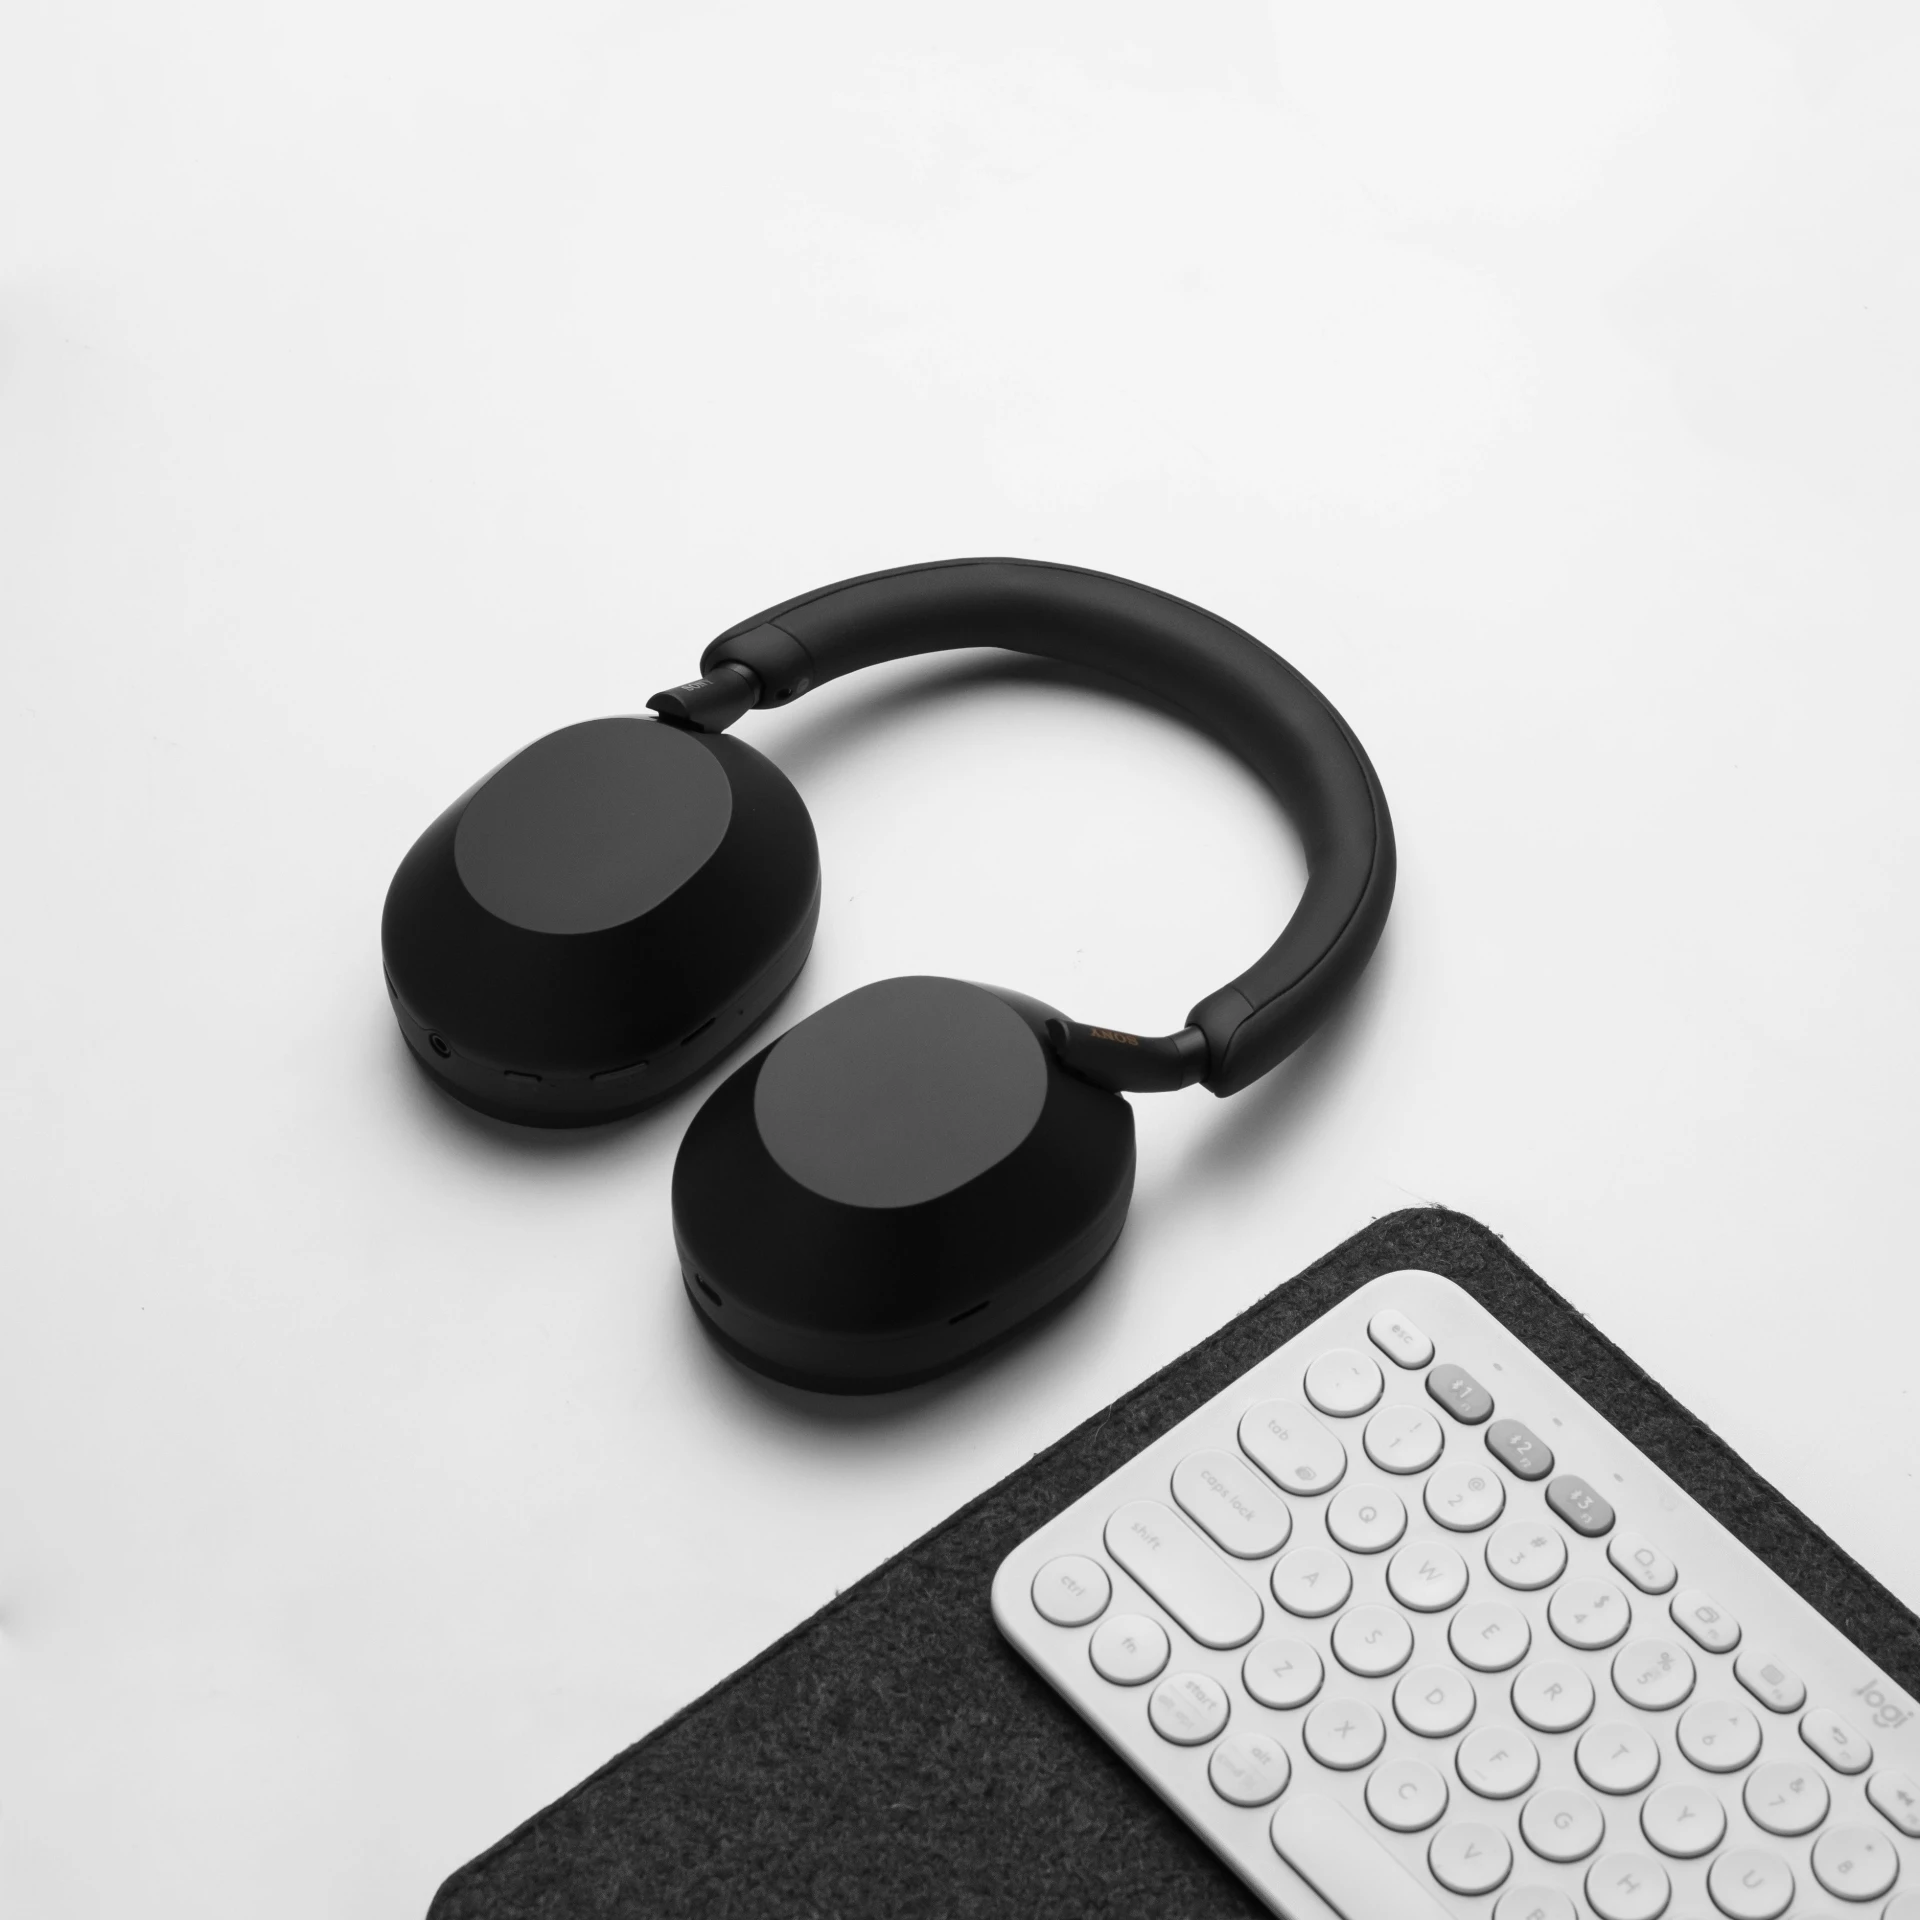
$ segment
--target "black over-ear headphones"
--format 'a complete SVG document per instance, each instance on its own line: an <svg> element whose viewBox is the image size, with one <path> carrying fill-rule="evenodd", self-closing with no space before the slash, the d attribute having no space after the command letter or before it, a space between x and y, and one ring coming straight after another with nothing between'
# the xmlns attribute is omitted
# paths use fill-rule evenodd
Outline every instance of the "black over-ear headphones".
<svg viewBox="0 0 1920 1920"><path fill-rule="evenodd" d="M530 1125L575 1126L616 1119L661 1100L733 1048L771 1009L806 960L821 900L817 843L804 803L779 768L723 731L751 708L778 707L841 675L889 658L986 645L1096 669L1180 709L1253 768L1285 805L1303 837L1309 873L1302 901L1274 944L1238 978L1201 998L1178 1033L1152 1039L1080 1022L1016 992L930 976L879 981L826 1005L738 1068L712 1093L687 1130L673 1174L673 1219L689 1300L721 1343L750 1366L787 1381L837 1391L877 1391L941 1373L1063 1299L1090 1276L1121 1231L1134 1172L1133 1118L1122 1093L1201 1085L1226 1096L1269 1071L1304 1039L1365 966L1386 920L1396 874L1392 824L1374 768L1340 717L1306 680L1249 635L1188 602L1106 574L1032 561L976 558L892 570L818 589L735 626L702 653L702 677L648 702L659 717L590 720L536 740L455 800L401 861L386 900L381 936L390 996L407 1045L440 1087L481 1112Z"/></svg>

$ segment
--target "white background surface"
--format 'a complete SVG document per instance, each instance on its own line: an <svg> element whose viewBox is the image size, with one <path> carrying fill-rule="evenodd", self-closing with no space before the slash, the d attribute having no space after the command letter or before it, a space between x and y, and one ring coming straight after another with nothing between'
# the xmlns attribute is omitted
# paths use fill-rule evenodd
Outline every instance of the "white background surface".
<svg viewBox="0 0 1920 1920"><path fill-rule="evenodd" d="M443 1875L947 1512L1377 1213L1435 1198L1478 1214L1908 1601L1920 1601L1913 1350L1915 676L1917 20L1899 5L1076 6L12 5L0 11L0 641L4 642L6 1280L0 1294L0 1904L10 1917L419 1915ZM679 1294L665 1199L689 1097L625 1129L532 1139L455 1111L406 1062L380 987L377 916L393 864L448 799L525 739L687 677L705 638L767 602L865 568L973 551L1051 556L1148 579L1267 636L1343 709L1379 765L1400 829L1402 888L1376 967L1338 1024L1253 1092L1140 1100L1141 1181L1121 1250L1072 1314L965 1378L877 1404L823 1405L744 1377L703 1340ZM1299 882L1298 852L1253 781L1205 743L1129 705L959 660L884 669L742 726L806 792L828 876L819 945L783 1020L875 976L922 969L1008 982L1092 1017L1159 1032L1266 943Z"/></svg>

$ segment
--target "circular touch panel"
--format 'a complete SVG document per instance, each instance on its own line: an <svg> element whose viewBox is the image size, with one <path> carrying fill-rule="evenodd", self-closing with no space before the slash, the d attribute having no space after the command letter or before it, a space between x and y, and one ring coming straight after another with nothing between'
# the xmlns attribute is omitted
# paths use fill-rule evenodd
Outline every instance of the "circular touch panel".
<svg viewBox="0 0 1920 1920"><path fill-rule="evenodd" d="M650 912L700 871L723 841L733 809L727 776L710 753L682 732L652 720L607 717L548 734L496 770L472 796L459 823L453 851L460 879L477 904L502 921L540 934L586 934L624 925Z"/></svg>
<svg viewBox="0 0 1920 1920"><path fill-rule="evenodd" d="M845 1205L882 1209L912 1207L956 1190L1001 1163L1026 1139L1042 1112L1049 1086L1041 1042L1013 1008L983 988L942 977L889 979L855 991L811 1016L774 1044L760 1072L754 1094L754 1118L767 1151L789 1177L823 1198Z"/></svg>

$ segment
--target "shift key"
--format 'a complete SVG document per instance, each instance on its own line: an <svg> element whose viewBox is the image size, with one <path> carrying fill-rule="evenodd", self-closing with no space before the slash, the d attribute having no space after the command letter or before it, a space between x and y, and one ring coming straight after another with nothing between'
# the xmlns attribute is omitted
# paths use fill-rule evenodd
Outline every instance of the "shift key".
<svg viewBox="0 0 1920 1920"><path fill-rule="evenodd" d="M1264 1611L1258 1595L1181 1518L1159 1501L1135 1500L1115 1511L1105 1526L1105 1544L1113 1559L1168 1611L1196 1642L1215 1649L1235 1648L1251 1640L1261 1627Z"/></svg>

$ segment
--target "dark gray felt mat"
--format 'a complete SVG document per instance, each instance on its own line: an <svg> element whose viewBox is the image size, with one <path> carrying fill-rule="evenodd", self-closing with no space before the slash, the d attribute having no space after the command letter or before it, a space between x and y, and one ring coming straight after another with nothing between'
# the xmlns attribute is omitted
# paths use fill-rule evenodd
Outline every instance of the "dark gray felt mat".
<svg viewBox="0 0 1920 1920"><path fill-rule="evenodd" d="M1403 1267L1435 1270L1463 1285L1909 1691L1920 1692L1920 1622L1474 1220L1440 1209L1416 1209L1381 1219L940 1525L445 1882L429 1920L597 1920L658 1915L989 1919L1058 1916L1257 1916L1264 1911L999 1638L987 1606L995 1566L1024 1536L1367 1279Z"/></svg>

